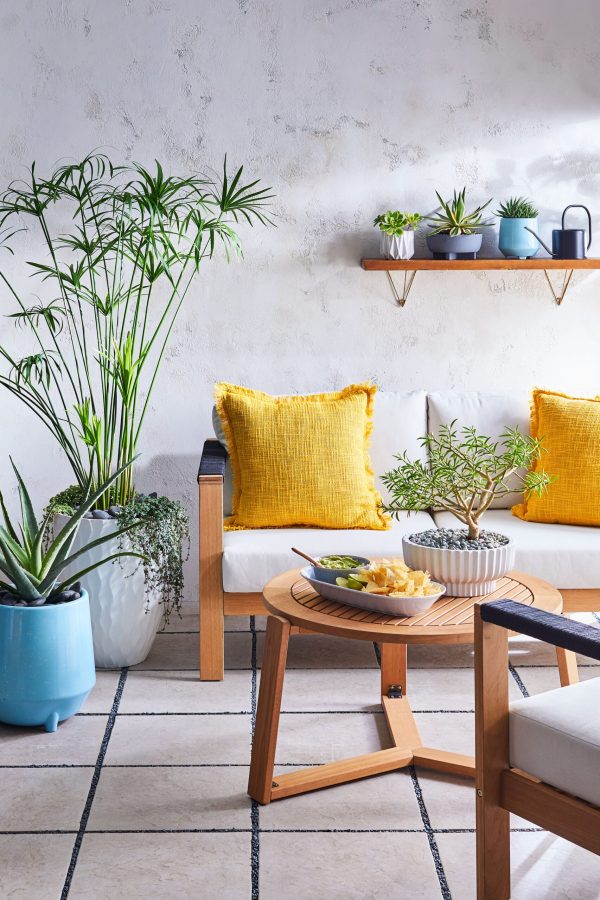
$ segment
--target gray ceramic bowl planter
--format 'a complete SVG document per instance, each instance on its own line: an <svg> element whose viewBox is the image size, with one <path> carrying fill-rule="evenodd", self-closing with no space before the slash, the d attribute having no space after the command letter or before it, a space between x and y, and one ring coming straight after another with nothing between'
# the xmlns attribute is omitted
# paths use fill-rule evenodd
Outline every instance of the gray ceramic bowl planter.
<svg viewBox="0 0 600 900"><path fill-rule="evenodd" d="M482 237L482 233L464 234L453 236L448 234L440 233L426 236L426 241L428 248L436 259L456 259L465 256L465 258L475 258L477 253L481 249Z"/></svg>

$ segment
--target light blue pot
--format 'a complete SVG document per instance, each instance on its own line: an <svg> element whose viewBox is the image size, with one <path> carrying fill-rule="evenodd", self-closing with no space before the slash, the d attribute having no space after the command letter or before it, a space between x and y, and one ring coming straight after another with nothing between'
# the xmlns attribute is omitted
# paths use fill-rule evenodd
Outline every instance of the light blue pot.
<svg viewBox="0 0 600 900"><path fill-rule="evenodd" d="M44 725L48 732L56 731L58 723L78 712L96 681L88 594L84 590L80 599L62 604L33 607L0 606L0 721L13 725L28 726Z"/></svg>
<svg viewBox="0 0 600 900"><path fill-rule="evenodd" d="M523 259L535 256L539 249L539 244L534 236L525 230L526 226L537 232L537 218L501 218L499 233L499 248L505 257L519 258Z"/></svg>

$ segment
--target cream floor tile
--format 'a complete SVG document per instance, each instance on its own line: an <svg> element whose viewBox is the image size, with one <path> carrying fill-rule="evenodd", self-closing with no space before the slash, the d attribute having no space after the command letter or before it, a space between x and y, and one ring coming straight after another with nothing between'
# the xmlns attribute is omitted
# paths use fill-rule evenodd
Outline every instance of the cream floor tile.
<svg viewBox="0 0 600 900"><path fill-rule="evenodd" d="M317 829L422 829L422 821L411 778L408 772L401 771L370 778L275 802L260 808L259 821L261 829L288 829L292 830Z"/></svg>
<svg viewBox="0 0 600 900"><path fill-rule="evenodd" d="M288 653L287 666L293 668L376 668L377 662L372 642L347 639L324 635L312 635L300 634L291 636ZM264 635L260 634L258 638L258 664L262 665L262 656L264 644Z"/></svg>
<svg viewBox="0 0 600 900"><path fill-rule="evenodd" d="M324 900L381 900L386 897L401 900L439 900L440 890L427 838L424 834L364 834L261 834L260 885L260 900Z"/></svg>
<svg viewBox="0 0 600 900"><path fill-rule="evenodd" d="M222 712L227 711L234 712L251 711L251 670L228 671L224 680L219 682L200 682L197 672L132 670L128 674L119 708L119 714L132 713Z"/></svg>
<svg viewBox="0 0 600 900"><path fill-rule="evenodd" d="M222 900L242 900L250 895L250 834L89 834L84 837L68 900L114 900L119 897L129 900L188 900L192 898L218 898Z"/></svg>
<svg viewBox="0 0 600 900"><path fill-rule="evenodd" d="M250 800L247 795L248 769L244 767L190 768L117 768L105 767L101 773L87 830L185 829L250 828Z"/></svg>
<svg viewBox="0 0 600 900"><path fill-rule="evenodd" d="M600 858L574 845L546 832L513 832L511 837L512 900L591 900L598 900L600 896ZM475 834L437 834L436 838L452 896L461 900L475 900Z"/></svg>
<svg viewBox="0 0 600 900"><path fill-rule="evenodd" d="M199 626L199 620L198 603L186 602L182 604L181 617L174 613L171 617L169 624L165 626L164 631L168 633L173 633L191 631L198 632Z"/></svg>
<svg viewBox="0 0 600 900"><path fill-rule="evenodd" d="M16 769L0 769L0 831L78 830L93 773L93 768Z"/></svg>
<svg viewBox="0 0 600 900"><path fill-rule="evenodd" d="M420 786L431 824L434 829L475 829L475 793L474 780L450 776L419 767L417 771ZM516 816L511 816L511 828L532 828L531 824Z"/></svg>
<svg viewBox="0 0 600 900"><path fill-rule="evenodd" d="M107 719L103 716L75 716L59 725L57 732L48 734L41 728L24 728L0 724L0 765L62 764L95 765L106 726Z"/></svg>
<svg viewBox="0 0 600 900"><path fill-rule="evenodd" d="M424 746L443 749L449 751L467 754L474 754L474 714L450 713L416 713L415 717Z"/></svg>
<svg viewBox="0 0 600 900"><path fill-rule="evenodd" d="M517 670L526 688L531 695L555 689L560 687L560 682L557 668L553 667L530 667L524 666ZM586 680L592 678L600 677L600 666L583 666L579 665L579 676L581 680Z"/></svg>
<svg viewBox="0 0 600 900"><path fill-rule="evenodd" d="M408 668L454 668L473 667L474 659L473 643L470 644L451 644L447 645L423 644L415 644L408 647Z"/></svg>
<svg viewBox="0 0 600 900"><path fill-rule="evenodd" d="M225 632L246 631L250 630L250 617L246 616L227 616L225 619ZM254 616L254 629L256 632L265 631L267 618L266 615Z"/></svg>
<svg viewBox="0 0 600 900"><path fill-rule="evenodd" d="M291 763L303 765L305 764L329 762L347 757L371 752L391 746L388 730L383 714L287 714L281 715L276 754L277 764Z"/></svg>
<svg viewBox="0 0 600 900"><path fill-rule="evenodd" d="M159 633L149 655L145 661L132 668L132 671L152 669L165 670L197 670L199 665L199 634ZM244 633L232 633L225 636L225 667L233 669L246 668L251 667L251 635Z"/></svg>
<svg viewBox="0 0 600 900"><path fill-rule="evenodd" d="M110 765L158 765L221 764L226 763L249 764L250 752L251 717L247 715L217 715L183 716L175 714L167 716L118 716L113 731L106 755L106 763Z"/></svg>
<svg viewBox="0 0 600 900"><path fill-rule="evenodd" d="M470 668L453 668L449 669L439 668L425 669L417 668L409 669L407 679L408 684L407 689L411 705L414 711L423 710L474 710L474 671ZM509 692L511 699L517 699L522 696L513 678L506 672L509 685Z"/></svg>
<svg viewBox="0 0 600 900"><path fill-rule="evenodd" d="M319 711L340 710L353 711L363 709L370 709L374 711L379 708L380 688L380 674L378 669L333 669L291 669L286 671L282 703L282 710L306 710Z"/></svg>
<svg viewBox="0 0 600 900"><path fill-rule="evenodd" d="M0 897L10 900L48 900L60 897L71 856L74 839L73 835L0 835Z"/></svg>
<svg viewBox="0 0 600 900"><path fill-rule="evenodd" d="M99 669L96 673L96 683L94 687L82 707L81 712L88 713L110 713L113 703L121 672L112 670L108 671Z"/></svg>

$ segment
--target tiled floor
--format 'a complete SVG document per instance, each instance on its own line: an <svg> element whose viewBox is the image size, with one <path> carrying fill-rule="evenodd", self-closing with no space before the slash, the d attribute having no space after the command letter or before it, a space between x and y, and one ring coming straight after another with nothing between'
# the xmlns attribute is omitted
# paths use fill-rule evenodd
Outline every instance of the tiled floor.
<svg viewBox="0 0 600 900"><path fill-rule="evenodd" d="M468 900L474 897L474 794L471 782L422 770L407 770L259 807L245 796L265 620L228 620L226 678L221 684L197 681L197 620L192 609L166 633L159 634L149 660L130 671L99 673L98 683L81 714L60 726L57 734L0 726L0 898L14 900L183 900L201 898L217 900L315 900L449 898ZM316 763L389 745L386 728L377 705L378 679L377 660L372 645L303 635L292 638L277 756L278 766L289 767ZM465 752L473 751L473 696L472 647L416 647L409 651L410 697L426 742ZM600 860L515 818L512 840L514 898L600 899ZM551 650L520 639L512 647L511 693L515 697L559 686ZM600 667L582 666L582 677L600 675Z"/></svg>

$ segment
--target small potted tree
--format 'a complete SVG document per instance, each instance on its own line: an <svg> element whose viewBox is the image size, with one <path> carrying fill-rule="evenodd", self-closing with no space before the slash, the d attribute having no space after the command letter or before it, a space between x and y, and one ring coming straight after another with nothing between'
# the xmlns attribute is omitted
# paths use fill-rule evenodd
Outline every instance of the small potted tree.
<svg viewBox="0 0 600 900"><path fill-rule="evenodd" d="M428 571L433 579L444 584L450 594L457 596L479 596L494 590L496 581L513 567L515 550L513 541L505 535L481 529L482 516L495 500L522 488L527 492L542 493L554 479L544 471L536 472L528 468L542 453L541 441L523 434L516 428L506 428L497 443L468 426L458 431L453 423L440 427L439 436L429 434L420 439L428 452L429 462L412 461L405 454L397 456L401 465L384 475L383 480L393 500L385 509L393 516L426 508L447 510L466 527L457 529L437 528L403 537L403 553L406 564L413 568Z"/></svg>
<svg viewBox="0 0 600 900"><path fill-rule="evenodd" d="M523 197L511 197L499 207L497 214L500 218L499 241L499 248L505 257L525 259L535 256L540 246L536 238L527 229L537 230L537 209L529 200Z"/></svg>
<svg viewBox="0 0 600 900"><path fill-rule="evenodd" d="M132 463L126 463L92 493L89 480L84 499L53 539L48 539L47 530L52 514L50 510L38 524L26 486L15 467L22 514L19 530L13 526L1 494L0 503L4 524L0 529L0 721L15 725L44 725L48 732L56 731L58 722L76 714L95 683L95 673L89 598L79 579L96 567L124 556L140 556L132 551L101 552L90 566L82 562L83 555L93 546L95 550L111 540L111 536L102 536L92 543L75 549L74 540L83 517L99 498ZM130 524L120 529L121 534L136 526ZM66 570L73 567L75 571L66 578Z"/></svg>
<svg viewBox="0 0 600 900"><path fill-rule="evenodd" d="M491 198L485 203L477 207L470 212L466 212L466 187L459 192L454 191L452 200L444 201L438 191L435 192L442 210L427 219L432 229L426 239L428 247L436 259L474 258L481 247L482 236L478 229L491 226L492 222L483 220L482 212L491 202Z"/></svg>
<svg viewBox="0 0 600 900"><path fill-rule="evenodd" d="M374 220L373 225L379 227L381 233L380 246L380 251L383 257L389 259L410 259L414 254L414 233L423 218L421 214L389 210L385 213L378 215Z"/></svg>

